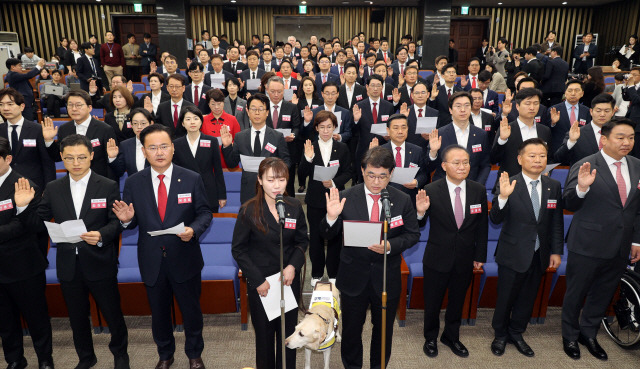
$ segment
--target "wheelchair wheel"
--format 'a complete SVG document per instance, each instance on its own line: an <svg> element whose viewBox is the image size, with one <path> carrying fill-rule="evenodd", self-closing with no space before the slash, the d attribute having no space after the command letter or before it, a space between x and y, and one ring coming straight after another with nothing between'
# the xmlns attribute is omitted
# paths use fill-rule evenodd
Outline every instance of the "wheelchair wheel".
<svg viewBox="0 0 640 369"><path fill-rule="evenodd" d="M602 323L606 331L613 340L620 346L627 349L634 348L640 341L640 284L629 275L625 273L621 279L619 292L614 298L613 305L614 315L610 316L604 317Z"/></svg>

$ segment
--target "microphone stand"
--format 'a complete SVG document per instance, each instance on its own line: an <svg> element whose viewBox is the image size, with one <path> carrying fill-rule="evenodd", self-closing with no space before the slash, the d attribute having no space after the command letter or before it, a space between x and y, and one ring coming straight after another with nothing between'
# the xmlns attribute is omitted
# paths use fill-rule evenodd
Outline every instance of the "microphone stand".
<svg viewBox="0 0 640 369"><path fill-rule="evenodd" d="M284 256L283 247L283 228L285 224L285 219L280 217L279 221L280 225L280 289L281 329L281 355L282 369L286 369L286 358L285 335L285 310L284 287L284 277L283 273L284 267L283 254Z"/></svg>
<svg viewBox="0 0 640 369"><path fill-rule="evenodd" d="M387 277L387 241L388 233L389 219L385 211L385 215L383 225L383 238L384 242L383 257L383 284L381 300L382 304L381 319L381 369L386 369L386 324L387 302L387 289L386 285Z"/></svg>

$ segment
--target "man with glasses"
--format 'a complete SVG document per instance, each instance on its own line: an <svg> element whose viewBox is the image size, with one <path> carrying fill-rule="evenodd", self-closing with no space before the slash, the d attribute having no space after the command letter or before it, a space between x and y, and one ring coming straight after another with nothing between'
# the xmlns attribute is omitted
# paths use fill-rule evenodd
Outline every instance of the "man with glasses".
<svg viewBox="0 0 640 369"><path fill-rule="evenodd" d="M431 95L429 99L429 105L433 108L439 111L437 126L438 128L442 127L451 122L451 114L449 108L449 99L454 93L462 91L461 87L455 84L456 76L457 78L456 65L450 63L441 68L445 83L441 85L438 79L434 79L434 83L432 84Z"/></svg>
<svg viewBox="0 0 640 369"><path fill-rule="evenodd" d="M291 164L288 147L282 134L267 125L270 102L266 95L260 93L250 96L247 102L248 115L251 123L251 128L237 133L234 139L226 126L220 128L222 144L222 153L228 168L237 167L240 162L240 155L258 157L268 157L275 156L280 158L291 168ZM248 172L243 168L240 200L242 204L256 195L257 172Z"/></svg>
<svg viewBox="0 0 640 369"><path fill-rule="evenodd" d="M342 362L345 368L363 368L362 332L368 308L371 307L371 320L373 325L370 350L369 368L381 368L381 339L382 323L381 316L382 304L381 300L383 279L383 253L387 252L387 290L385 363L389 362L392 347L393 329L399 299L404 298L400 292L401 277L400 268L402 252L417 243L419 239L419 231L416 211L409 196L401 191L388 185L395 166L395 159L388 149L381 147L374 147L366 152L361 162L361 172L364 182L341 192L335 186L326 197L327 214L320 224L320 234L328 240L343 234L343 221L382 222L384 214L381 196L382 189L387 189L391 205L391 219L395 221L388 231L387 245L382 242L366 247L351 247L345 244L341 252L336 284L341 293L341 301L343 329L341 349Z"/></svg>
<svg viewBox="0 0 640 369"><path fill-rule="evenodd" d="M319 56L318 64L320 71L315 74L316 90L321 92L324 83L331 82L335 82L339 87L340 83L340 76L330 72L331 67L331 63L329 57L323 54L324 55Z"/></svg>
<svg viewBox="0 0 640 369"><path fill-rule="evenodd" d="M484 111L487 109L483 109L483 91L478 88L474 88L469 91L472 98L472 104L470 118L470 123L475 126L486 132L489 145L493 143L494 136L501 117L496 117L490 112Z"/></svg>
<svg viewBox="0 0 640 369"><path fill-rule="evenodd" d="M405 71L404 79L404 83L398 90L401 96L399 104L405 103L408 105L412 105L413 101L411 96L413 87L414 87L418 80L418 68L414 66L408 66Z"/></svg>
<svg viewBox="0 0 640 369"><path fill-rule="evenodd" d="M212 87L204 83L204 66L200 63L191 63L188 69L188 73L192 83L186 86L183 96L184 99L192 103L205 115L210 113L210 109L206 101L206 92L210 90Z"/></svg>
<svg viewBox="0 0 640 369"><path fill-rule="evenodd" d="M171 100L159 104L154 121L158 124L166 125L172 133L172 138L176 138L184 136L186 132L185 128L179 123L179 117L186 106L195 106L192 102L188 101L183 97L185 93L185 79L182 75L174 74L167 77L165 85L169 93Z"/></svg>
<svg viewBox="0 0 640 369"><path fill-rule="evenodd" d="M339 93L338 94L339 87L337 83L330 81L322 85L322 96L324 104L310 111L305 108L303 119L303 124L305 133L305 137L311 139L312 143L318 139L317 131L313 129L313 123L318 112L326 110L332 112L338 119L338 133L334 133L332 138L338 141L346 143L350 141L352 134L353 119L350 111L340 106L336 105Z"/></svg>
<svg viewBox="0 0 640 369"><path fill-rule="evenodd" d="M60 127L56 127L51 119L47 117L42 123L42 130L44 141L50 156L54 161L58 162L62 160L60 146L60 142L66 137L73 134L78 134L84 136L89 140L92 147L93 156L90 164L91 170L100 175L115 180L119 179L109 166L109 162L108 155L106 150L109 139L116 139L115 131L111 126L92 117L91 112L92 108L90 95L84 91L71 91L66 97L66 103L69 116L72 120L61 125ZM53 141L57 134L58 140Z"/></svg>
<svg viewBox="0 0 640 369"><path fill-rule="evenodd" d="M460 83L460 85L465 91L469 91L473 88L478 88L480 87L479 83L478 74L480 71L480 58L474 57L469 60L468 65L468 75L462 76Z"/></svg>

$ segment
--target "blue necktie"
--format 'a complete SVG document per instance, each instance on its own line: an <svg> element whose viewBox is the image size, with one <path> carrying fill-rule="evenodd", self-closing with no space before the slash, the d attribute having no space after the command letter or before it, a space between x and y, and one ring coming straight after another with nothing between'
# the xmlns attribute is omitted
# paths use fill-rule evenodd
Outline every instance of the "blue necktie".
<svg viewBox="0 0 640 369"><path fill-rule="evenodd" d="M540 180L538 180L531 181L532 190L531 193L531 199L535 217L537 221L539 219L540 203L540 202L537 190L537 185L539 181ZM535 249L533 250L537 251L539 249L540 245L539 237L537 236L536 235Z"/></svg>

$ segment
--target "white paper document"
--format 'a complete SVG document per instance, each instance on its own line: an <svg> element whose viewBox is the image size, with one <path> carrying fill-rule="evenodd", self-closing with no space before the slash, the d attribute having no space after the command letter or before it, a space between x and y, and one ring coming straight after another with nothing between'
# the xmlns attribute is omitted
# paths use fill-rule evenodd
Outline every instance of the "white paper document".
<svg viewBox="0 0 640 369"><path fill-rule="evenodd" d="M437 117L418 117L416 123L416 129L415 134L430 133L437 127Z"/></svg>
<svg viewBox="0 0 640 369"><path fill-rule="evenodd" d="M380 244L382 231L382 222L343 221L344 246L359 247L368 247L376 244Z"/></svg>
<svg viewBox="0 0 640 369"><path fill-rule="evenodd" d="M280 280L279 282L280 274L279 272L277 273L266 278L266 279L270 286L266 297L260 297L264 309L269 321L273 320L281 316L281 312L280 303L281 297ZM284 286L285 313L297 308L298 306L294 295L291 286Z"/></svg>
<svg viewBox="0 0 640 369"><path fill-rule="evenodd" d="M333 132L335 134L339 134L340 132L340 128L342 124L341 113L342 112L335 112L334 115L335 115L337 119L338 125Z"/></svg>
<svg viewBox="0 0 640 369"><path fill-rule="evenodd" d="M544 172L541 174L546 174L550 172L551 170L560 165L560 163L556 163L552 164L548 164L545 168Z"/></svg>
<svg viewBox="0 0 640 369"><path fill-rule="evenodd" d="M314 172L313 180L321 181L332 180L335 176L336 175L339 168L339 165L327 167L315 165Z"/></svg>
<svg viewBox="0 0 640 369"><path fill-rule="evenodd" d="M278 132L282 133L285 136L283 137L287 137L291 135L292 131L291 129L277 128L279 129L274 129Z"/></svg>
<svg viewBox="0 0 640 369"><path fill-rule="evenodd" d="M387 136L387 125L384 123L379 123L377 124L372 124L370 133L382 136Z"/></svg>
<svg viewBox="0 0 640 369"><path fill-rule="evenodd" d="M480 110L489 114L492 114L493 116L493 111L489 109L484 108L480 108Z"/></svg>
<svg viewBox="0 0 640 369"><path fill-rule="evenodd" d="M290 89L285 89L284 91L284 95L283 99L286 101L291 101L293 96L294 91Z"/></svg>
<svg viewBox="0 0 640 369"><path fill-rule="evenodd" d="M402 167L396 167L393 171L390 181L402 185L412 182L414 180L417 173L420 168L418 167L412 167L406 168Z"/></svg>
<svg viewBox="0 0 640 369"><path fill-rule="evenodd" d="M60 224L49 222L44 222L50 237L53 242L58 243L76 243L82 241L80 235L88 232L82 219L78 220L72 220L66 221Z"/></svg>
<svg viewBox="0 0 640 369"><path fill-rule="evenodd" d="M264 157L257 157L241 155L240 156L243 171L258 173L259 166L261 162L266 158Z"/></svg>
<svg viewBox="0 0 640 369"><path fill-rule="evenodd" d="M225 77L224 75L218 75L210 74L211 83L211 87L213 88L224 89Z"/></svg>
<svg viewBox="0 0 640 369"><path fill-rule="evenodd" d="M181 223L173 227L167 229L154 231L150 231L147 233L151 236L168 235L177 235L185 232L185 227L183 222L181 222Z"/></svg>
<svg viewBox="0 0 640 369"><path fill-rule="evenodd" d="M246 89L250 91L257 90L259 89L261 80L259 79L255 78L257 79L248 79L246 82Z"/></svg>

